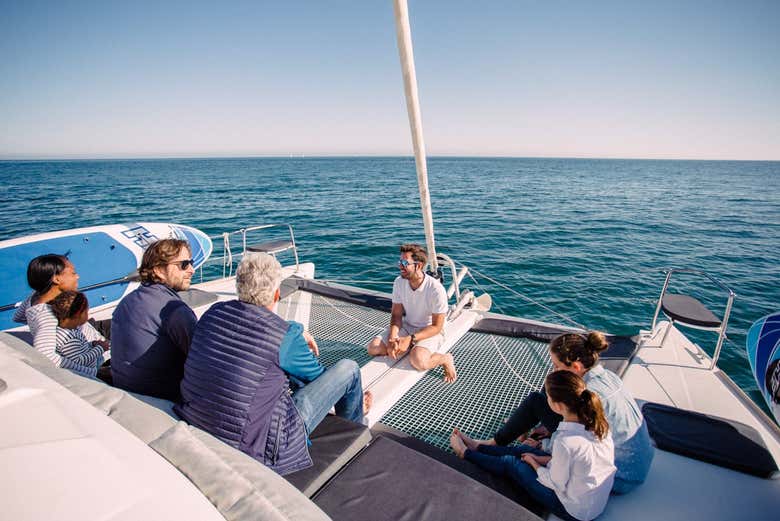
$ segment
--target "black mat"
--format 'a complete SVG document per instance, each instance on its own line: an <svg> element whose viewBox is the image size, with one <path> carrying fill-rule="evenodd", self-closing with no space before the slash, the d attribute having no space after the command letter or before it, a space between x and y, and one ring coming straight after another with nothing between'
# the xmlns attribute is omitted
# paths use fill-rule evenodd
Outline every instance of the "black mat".
<svg viewBox="0 0 780 521"><path fill-rule="evenodd" d="M486 486L425 455L384 436L380 436L330 482L314 496L313 500L323 511L337 521L368 520L376 521L421 520L435 520L458 521L487 520L541 521L538 516Z"/></svg>
<svg viewBox="0 0 780 521"><path fill-rule="evenodd" d="M364 425L354 423L333 415L328 414L311 434L309 452L314 464L312 467L284 476L290 483L303 493L310 497L318 490L369 443L371 439L370 431Z"/></svg>
<svg viewBox="0 0 780 521"><path fill-rule="evenodd" d="M647 422L650 434L660 449L764 478L775 477L778 472L777 464L767 449L759 433L750 426L735 421L655 403L647 403L642 406L642 411Z"/></svg>
<svg viewBox="0 0 780 521"><path fill-rule="evenodd" d="M506 479L492 474L476 465L468 461L459 458L451 452L444 451L433 445L378 422L372 429L372 433L375 437L382 436L387 437L409 448L427 456L473 479L513 501L525 507L540 516L544 515L544 509L521 489Z"/></svg>

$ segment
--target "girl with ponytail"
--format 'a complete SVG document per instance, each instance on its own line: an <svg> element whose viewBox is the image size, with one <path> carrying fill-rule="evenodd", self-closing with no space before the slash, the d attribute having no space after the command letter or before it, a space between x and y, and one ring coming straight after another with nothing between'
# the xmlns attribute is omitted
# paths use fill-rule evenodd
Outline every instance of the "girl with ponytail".
<svg viewBox="0 0 780 521"><path fill-rule="evenodd" d="M526 444L508 447L478 444L455 429L451 437L451 446L459 457L469 460L492 473L507 477L519 485L533 498L561 519L583 521L593 519L603 512L611 491L616 469L614 465L614 446L599 396L586 388L583 378L568 370L557 370L547 376L545 384L548 406L562 417L552 440L551 454Z"/></svg>
<svg viewBox="0 0 780 521"><path fill-rule="evenodd" d="M620 377L599 364L599 355L609 347L604 333L590 332L586 334L570 333L559 335L550 342L549 349L551 364L554 370L568 371L582 378L588 390L600 398L615 447L615 464L617 469L612 492L618 494L627 493L644 482L649 471L654 454L647 427L639 407L631 395L625 388ZM459 435L478 445L506 446L517 439L533 447L549 448L547 437L557 429L563 417L549 406L547 393L544 389L527 395L491 440L472 440L463 433ZM530 429L534 429L530 437L525 437Z"/></svg>

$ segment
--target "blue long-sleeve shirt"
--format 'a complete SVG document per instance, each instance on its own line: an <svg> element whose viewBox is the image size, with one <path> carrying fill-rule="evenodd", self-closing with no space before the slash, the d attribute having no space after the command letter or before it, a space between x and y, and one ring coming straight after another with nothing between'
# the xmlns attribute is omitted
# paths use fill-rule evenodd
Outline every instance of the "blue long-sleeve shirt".
<svg viewBox="0 0 780 521"><path fill-rule="evenodd" d="M303 335L304 329L303 325L294 321L289 321L290 327L283 339L279 351L279 363L281 368L288 374L299 379L305 383L311 382L324 372L324 368L311 351Z"/></svg>

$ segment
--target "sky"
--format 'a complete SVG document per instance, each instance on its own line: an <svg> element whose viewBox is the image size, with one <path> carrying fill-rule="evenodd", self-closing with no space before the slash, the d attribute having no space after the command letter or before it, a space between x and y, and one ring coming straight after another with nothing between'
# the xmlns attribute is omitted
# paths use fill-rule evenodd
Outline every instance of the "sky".
<svg viewBox="0 0 780 521"><path fill-rule="evenodd" d="M392 0L184 1L0 1L0 159L260 156L413 155L396 40ZM409 0L409 6L425 142L428 155L780 160L780 3L776 1L593 1Z"/></svg>

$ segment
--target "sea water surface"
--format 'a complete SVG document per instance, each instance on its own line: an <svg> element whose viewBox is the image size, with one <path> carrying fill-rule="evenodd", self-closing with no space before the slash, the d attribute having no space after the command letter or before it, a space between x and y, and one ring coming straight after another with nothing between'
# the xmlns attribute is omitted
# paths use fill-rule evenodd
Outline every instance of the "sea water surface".
<svg viewBox="0 0 780 521"><path fill-rule="evenodd" d="M562 323L562 315L585 326L617 334L633 334L650 324L664 278L663 267L692 267L706 271L732 288L737 294L729 326L729 342L725 345L718 364L763 407L745 355L745 333L753 321L780 308L780 162L762 162L479 158L429 158L428 167L437 249L473 269L476 282L493 296L494 311ZM267 158L0 162L0 240L60 229L138 221L174 222L193 226L213 235L254 224L291 223L302 259L315 262L319 278L372 282L375 289L390 291L400 242L425 242L413 158L365 158ZM721 315L726 297L704 281L686 278L680 290L693 292ZM692 335L711 354L716 337L714 333ZM493 280L527 297L519 298Z"/></svg>

